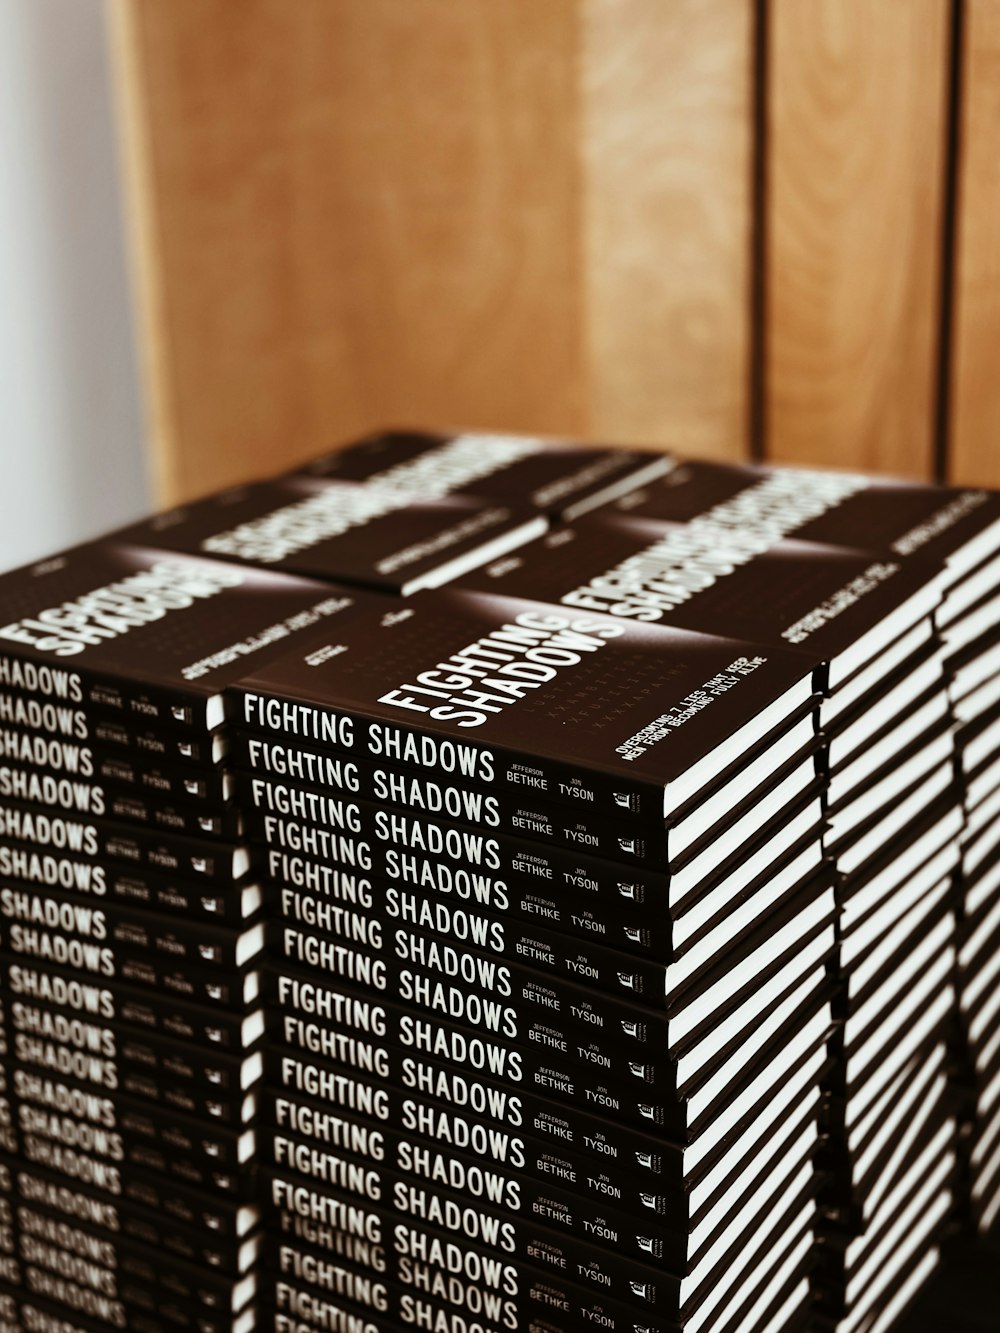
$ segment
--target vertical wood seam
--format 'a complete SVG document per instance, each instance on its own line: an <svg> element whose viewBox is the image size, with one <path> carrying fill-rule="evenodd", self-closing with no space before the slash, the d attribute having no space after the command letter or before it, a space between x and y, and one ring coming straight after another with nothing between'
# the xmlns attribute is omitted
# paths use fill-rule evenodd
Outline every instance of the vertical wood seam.
<svg viewBox="0 0 1000 1333"><path fill-rule="evenodd" d="M748 399L747 444L750 459L759 463L767 458L767 404L766 400L767 312L767 108L768 86L768 0L753 0L753 16L751 50L751 159L749 260Z"/></svg>
<svg viewBox="0 0 1000 1333"><path fill-rule="evenodd" d="M965 26L965 0L952 0L948 58L949 63L942 192L937 385L933 465L935 482L946 482L951 472L950 446L953 391L955 296L957 277L958 210L960 202L960 160L962 149L961 121L963 86L963 49Z"/></svg>

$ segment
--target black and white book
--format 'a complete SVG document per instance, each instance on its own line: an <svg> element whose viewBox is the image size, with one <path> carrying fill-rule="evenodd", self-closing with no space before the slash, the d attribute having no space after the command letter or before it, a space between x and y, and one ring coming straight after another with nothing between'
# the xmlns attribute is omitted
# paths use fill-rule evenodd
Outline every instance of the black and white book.
<svg viewBox="0 0 1000 1333"><path fill-rule="evenodd" d="M687 522L696 519L723 528L755 534L762 543L793 535L800 540L877 551L905 560L916 557L932 561L948 569L948 584L956 583L1000 550L1000 494L983 489L949 487L872 475L794 467L768 467L684 460L659 480L616 501L613 508L631 516Z"/></svg>
<svg viewBox="0 0 1000 1333"><path fill-rule="evenodd" d="M871 551L786 539L762 543L754 532L718 529L710 524L672 522L602 513L571 526L562 526L505 558L485 565L460 581L460 586L496 595L528 597L554 602L571 609L707 633L731 635L808 653L818 671L818 687L832 689L862 670L888 647L928 618L940 599L938 570L919 561L901 562Z"/></svg>
<svg viewBox="0 0 1000 1333"><path fill-rule="evenodd" d="M603 792L602 808L630 815L633 795L658 809L662 820L710 796L729 767L753 757L756 746L784 721L791 725L812 698L811 670L797 654L735 639L623 622L613 617L518 599L439 590L396 608L357 617L240 682L230 693L231 710L238 725L279 738L296 737L350 753L371 734L401 742L425 734L443 739L452 753L458 740L495 771L494 754L529 761L549 783L587 774Z"/></svg>
<svg viewBox="0 0 1000 1333"><path fill-rule="evenodd" d="M448 435L399 430L374 435L317 458L294 474L358 483L404 496L415 502L449 496L483 497L492 502L528 503L534 512L569 521L665 474L674 463L666 454L528 436L465 432Z"/></svg>
<svg viewBox="0 0 1000 1333"><path fill-rule="evenodd" d="M0 577L0 687L36 699L39 712L68 717L73 731L82 727L75 714L106 716L121 723L174 729L213 730L224 721L221 690L253 667L312 637L324 622L371 604L364 594L289 575L117 540L106 540L79 547ZM14 717L14 724L37 730L30 718Z"/></svg>
<svg viewBox="0 0 1000 1333"><path fill-rule="evenodd" d="M497 557L544 532L547 521L526 504L453 495L418 500L402 492L345 481L290 476L221 493L181 509L166 512L115 534L122 543L152 546L237 563L250 568L300 575L405 595L446 583L482 562Z"/></svg>

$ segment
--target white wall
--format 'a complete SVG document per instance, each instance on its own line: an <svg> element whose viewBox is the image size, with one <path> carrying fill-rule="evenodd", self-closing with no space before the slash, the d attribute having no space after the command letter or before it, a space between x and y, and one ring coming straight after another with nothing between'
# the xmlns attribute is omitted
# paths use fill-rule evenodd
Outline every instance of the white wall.
<svg viewBox="0 0 1000 1333"><path fill-rule="evenodd" d="M142 514L149 506L120 202L120 186L108 57L101 0L0 0L0 568L32 560Z"/></svg>

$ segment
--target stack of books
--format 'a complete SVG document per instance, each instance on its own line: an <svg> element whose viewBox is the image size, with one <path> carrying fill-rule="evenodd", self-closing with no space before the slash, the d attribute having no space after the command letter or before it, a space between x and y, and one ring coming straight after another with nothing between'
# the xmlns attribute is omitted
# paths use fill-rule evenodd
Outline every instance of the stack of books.
<svg viewBox="0 0 1000 1333"><path fill-rule="evenodd" d="M480 432L440 433L393 431L375 435L317 458L289 476L320 478L391 491L412 503L452 497L487 498L495 504L505 503L543 515L554 521L571 521L665 475L674 463L666 454L572 441L545 440L525 435L502 435Z"/></svg>
<svg viewBox="0 0 1000 1333"><path fill-rule="evenodd" d="M373 610L244 680L232 692L242 795L266 860L273 911L265 997L272 1025L261 1157L269 1161L265 1304L309 1327L334 1327L373 1306L395 1319L442 1328L478 1310L568 1333L592 1322L618 1329L801 1327L807 1312L816 1210L820 1083L831 1019L827 970L834 947L834 891L821 854L812 667L795 654L734 639L661 628L520 598L441 591Z"/></svg>
<svg viewBox="0 0 1000 1333"><path fill-rule="evenodd" d="M512 1326L567 1333L592 1325L632 1333L888 1330L931 1271L964 1203L985 1231L1000 1211L1000 687L1000 496L836 473L679 462L661 455L509 436L387 432L272 480L214 496L0 578L0 1326L32 1329L365 1330L413 1326L453 1333Z"/></svg>
<svg viewBox="0 0 1000 1333"><path fill-rule="evenodd" d="M520 596L533 587L546 601L710 632L754 633L765 645L799 651L810 665L819 695L828 819L824 838L837 871L840 918L853 932L838 950L841 1023L828 1085L838 1123L827 1204L841 1220L827 1240L831 1294L827 1304L845 1312L847 1280L876 1299L871 1267L860 1270L845 1242L863 1233L866 1257L896 1216L895 1187L911 1189L926 1173L924 1138L914 1131L908 1154L895 1142L882 1099L909 1056L918 1056L954 1010L954 915L949 911L959 814L953 776L953 752L941 658L931 618L940 596L937 566L887 561L881 554L776 537L749 491L742 496L739 525L727 524L722 501L682 522L613 515L568 525L467 577L460 584ZM950 801L951 855L921 899L897 862L911 849L913 828L935 801ZM926 1129L935 1189L954 1170L956 1124L944 1111L942 1077L917 1112L911 1103L908 1124ZM868 864L873 857L890 868L895 895L879 880L879 913L872 917ZM874 1158L860 1148L876 1133L895 1150ZM921 1012L903 1034L899 1030L926 996L929 1019ZM943 1216L951 1199L943 1189L934 1204ZM930 920L935 927L923 949L918 948ZM906 912L905 932L889 929Z"/></svg>
<svg viewBox="0 0 1000 1333"><path fill-rule="evenodd" d="M985 1228L1000 1205L997 1101L994 980L1000 919L996 863L998 696L995 677L997 548L1000 543L1000 497L993 493L803 470L769 470L691 463L616 503L617 512L691 519L710 504L712 515L739 529L743 513L768 489L775 495L774 524L802 541L866 546L898 565L936 570L942 600L934 612L938 646L918 627L897 637L895 650L840 715L828 704L830 846L843 875L840 955L845 1023L838 1068L853 1094L833 1102L845 1118L832 1129L853 1160L844 1283L837 1305L851 1329L866 1315L885 1327L933 1266L955 1146L952 1116L972 1120L972 1195ZM960 786L950 783L949 739L956 738ZM977 1107L962 1105L963 1075L971 1077ZM955 1031L957 985L965 1031Z"/></svg>
<svg viewBox="0 0 1000 1333"><path fill-rule="evenodd" d="M0 1011L4 1023L1 1185L4 1211L3 1299L13 1327L189 1328L204 1333L238 1333L254 1327L260 1212L255 1174L255 1091L263 1068L259 963L263 946L262 902L227 766L222 689L255 663L308 636L352 600L316 583L142 547L99 541L2 577L0 587Z"/></svg>
<svg viewBox="0 0 1000 1333"><path fill-rule="evenodd" d="M960 762L964 818L961 842L959 965L958 983L967 1073L972 1087L972 1133L969 1143L969 1192L977 1227L987 1232L1000 1214L1000 989L997 984L1000 959L1000 674L1000 497L981 491L945 491L938 501L963 515L963 521L938 542L948 578L939 617Z"/></svg>

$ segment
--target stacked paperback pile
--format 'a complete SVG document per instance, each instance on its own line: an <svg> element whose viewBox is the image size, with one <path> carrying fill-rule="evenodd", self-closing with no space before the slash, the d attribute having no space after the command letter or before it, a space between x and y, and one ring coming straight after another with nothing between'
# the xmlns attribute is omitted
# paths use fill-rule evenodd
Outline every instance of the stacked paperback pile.
<svg viewBox="0 0 1000 1333"><path fill-rule="evenodd" d="M0 579L0 1005L3 1017L3 1307L8 1328L117 1327L239 1333L254 1326L260 1213L255 1175L255 1090L261 1074L261 899L227 769L221 690L254 663L308 635L352 601L323 585L144 548L101 541Z"/></svg>
<svg viewBox="0 0 1000 1333"><path fill-rule="evenodd" d="M953 1010L954 918L947 910L960 814L951 795L952 844L923 898L898 864L913 842L912 822L923 819L935 800L954 790L947 698L931 617L939 596L936 568L911 561L904 567L874 553L777 538L751 493L743 495L739 525L727 523L722 503L692 514L688 523L601 516L562 528L464 579L463 584L518 595L533 587L548 601L702 631L752 633L771 648L794 644L814 670L829 774L825 789L831 808L826 837L839 872L840 920L852 934L840 944L842 1026L831 1083L842 1124L835 1136L842 1146L830 1205L857 1213L864 1243L838 1256L837 1304L843 1313L848 1278L851 1307L862 1317L882 1293L872 1274L887 1276L886 1263L857 1264L855 1254L870 1255L897 1217L896 1185L909 1196L932 1164L935 1206L943 1217L950 1197L940 1186L954 1168L955 1123L943 1112L942 1075L927 1106L908 1095L889 1117L882 1098L911 1056L918 1059ZM868 864L874 858L888 869L902 898L885 892L884 873L874 914ZM893 1153L862 1153L858 1146L875 1134ZM905 1122L919 1147L898 1145L895 1132ZM929 1017L921 1014L901 1033L926 994ZM904 1247L893 1245L893 1254L907 1273ZM916 722L916 735L903 742L899 733ZM693 479L684 497L692 509L696 499ZM935 1063L943 1063L944 1047L937 1041ZM919 712L929 707L933 718L925 725ZM759 482L766 495L774 484L770 478Z"/></svg>
<svg viewBox="0 0 1000 1333"><path fill-rule="evenodd" d="M829 1247L841 1256L839 1293L833 1299L849 1330L866 1318L886 1327L934 1265L956 1145L952 1116L962 1102L946 1095L946 1066L961 1062L963 1043L954 1030L956 911L967 920L957 979L974 1045L997 1031L989 986L996 964L995 834L990 801L998 780L991 758L996 739L995 681L989 677L1000 509L996 495L840 475L689 464L677 469L658 485L620 500L618 512L691 518L710 504L712 516L738 528L762 491L790 497L771 517L802 541L867 545L914 576L922 566L928 590L936 577L943 601L933 615L943 641L936 643L926 620L897 622L873 668L858 672L820 709L829 747L830 846L841 874L840 960L844 1022L837 1066L844 1094L834 1101L833 1141L847 1151L844 1247ZM988 1124L997 1089L989 1089L990 1051L976 1053L980 1122L972 1154L973 1170L993 1179L988 1163L1000 1126ZM949 695L955 702L969 829L963 829L962 799L952 780L953 713ZM811 501L833 485L844 491L829 509L810 513ZM973 1181L973 1198L984 1197L988 1184Z"/></svg>
<svg viewBox="0 0 1000 1333"><path fill-rule="evenodd" d="M959 988L967 1062L973 1093L969 1191L977 1226L987 1232L1000 1214L1000 888L1000 584L1000 504L996 495L972 492L978 503L971 505L965 492L948 493L952 508L966 510L963 523L941 544L948 582L940 622L957 731L965 817L961 853Z"/></svg>
<svg viewBox="0 0 1000 1333"><path fill-rule="evenodd" d="M462 1327L470 1312L571 1332L592 1322L614 1329L799 1328L808 1311L817 1185L819 1080L831 1018L825 971L833 950L833 891L821 857L811 667L793 654L734 640L648 626L516 598L438 592L350 619L333 636L252 675L235 688L241 791L267 859L273 905L266 997L273 1022L264 1105L273 1129L261 1133L270 1209L262 1300L307 1327L341 1327L370 1308L419 1327Z"/></svg>
<svg viewBox="0 0 1000 1333"><path fill-rule="evenodd" d="M277 479L213 497L0 579L0 1326L22 1329L377 1330L412 1326L454 1333L527 1326L554 1333L595 1325L635 1333L752 1333L834 1326L843 1333L887 1330L934 1266L957 1199L970 1198L983 1231L1000 1211L1000 689L996 686L1000 496L827 473L730 467L516 436L387 434L369 439Z"/></svg>

